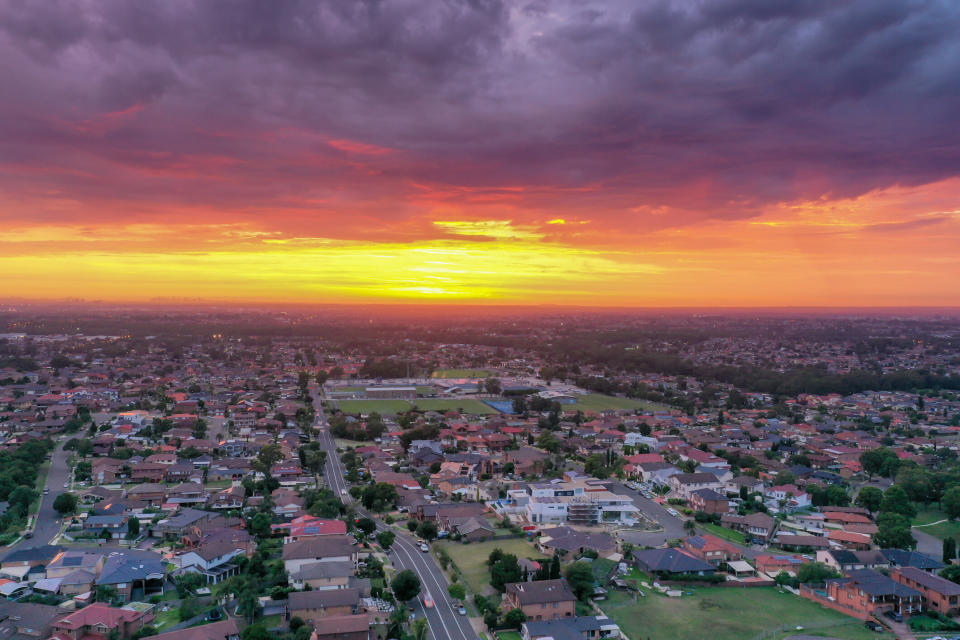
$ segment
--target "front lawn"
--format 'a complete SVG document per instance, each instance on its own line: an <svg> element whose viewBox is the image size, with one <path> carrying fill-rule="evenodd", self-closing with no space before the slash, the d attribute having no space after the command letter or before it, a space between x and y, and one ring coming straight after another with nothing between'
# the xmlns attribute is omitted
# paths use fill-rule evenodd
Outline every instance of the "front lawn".
<svg viewBox="0 0 960 640"><path fill-rule="evenodd" d="M748 544L745 537L742 533L711 523L696 523L697 527L712 535L737 544L744 545Z"/></svg>
<svg viewBox="0 0 960 640"><path fill-rule="evenodd" d="M623 631L631 638L648 638L652 640L701 640L707 636L712 640L741 640L755 636L762 632L793 629L788 635L801 633L794 628L835 623L838 626L818 627L815 632L846 640L891 639L890 634L877 634L865 629L860 621L778 589L763 587L759 588L687 587L683 591L693 593L679 598L671 598L641 587L646 597L611 589L608 600L598 603L604 612L618 623Z"/></svg>
<svg viewBox="0 0 960 640"><path fill-rule="evenodd" d="M497 637L501 640L522 640L522 637L520 633L515 631L502 631L497 633Z"/></svg>
<svg viewBox="0 0 960 640"><path fill-rule="evenodd" d="M489 572L486 562L490 554L494 549L499 548L506 553L515 555L518 559L523 558L541 559L545 557L523 539L515 538L475 543L463 544L459 542L449 541L439 541L432 544L435 549L444 548L461 573L473 593L480 594L489 586Z"/></svg>

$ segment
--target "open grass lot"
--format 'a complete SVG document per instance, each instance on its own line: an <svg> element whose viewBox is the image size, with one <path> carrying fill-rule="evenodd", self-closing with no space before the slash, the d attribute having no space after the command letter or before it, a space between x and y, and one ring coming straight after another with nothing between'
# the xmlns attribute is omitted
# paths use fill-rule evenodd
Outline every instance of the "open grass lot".
<svg viewBox="0 0 960 640"><path fill-rule="evenodd" d="M489 377L493 374L488 370L482 369L440 369L433 372L432 377L437 378L484 378Z"/></svg>
<svg viewBox="0 0 960 640"><path fill-rule="evenodd" d="M452 410L457 411L461 410L466 413L479 415L494 414L498 412L488 405L476 399L462 399L452 398L450 399L418 399L415 402L417 408L425 411L436 411L443 412Z"/></svg>
<svg viewBox="0 0 960 640"><path fill-rule="evenodd" d="M960 521L949 521L946 514L939 510L934 509L919 511L912 525L919 528L918 530L940 539L948 537L960 538Z"/></svg>
<svg viewBox="0 0 960 640"><path fill-rule="evenodd" d="M590 411L616 410L623 409L630 410L639 409L654 410L663 408L663 406L654 403L626 398L596 394L586 394L579 397L577 402L573 404L565 404L561 406L564 411L573 411L580 410L585 412Z"/></svg>
<svg viewBox="0 0 960 640"><path fill-rule="evenodd" d="M478 543L463 544L451 541L442 541L434 543L434 548L442 548L446 550L450 557L459 569L471 590L475 593L480 594L489 586L489 573L486 562L491 552L497 548L521 558L539 559L545 557L523 539L516 538Z"/></svg>
<svg viewBox="0 0 960 640"><path fill-rule="evenodd" d="M712 523L697 523L697 527L708 533L725 540L738 544L746 544L745 536L741 533Z"/></svg>
<svg viewBox="0 0 960 640"><path fill-rule="evenodd" d="M504 631L496 633L499 640L522 640L522 637L519 632L513 631Z"/></svg>
<svg viewBox="0 0 960 640"><path fill-rule="evenodd" d="M341 411L345 413L368 415L374 412L380 413L382 415L403 413L412 408L411 404L404 400L378 399L360 399L358 400L343 400L337 401L338 406Z"/></svg>
<svg viewBox="0 0 960 640"><path fill-rule="evenodd" d="M889 639L893 636L869 632L859 621L789 593L772 588L748 588L696 587L691 595L680 598L670 598L645 589L646 597L638 597L635 603L632 594L611 590L608 600L598 603L606 614L615 620L629 637L656 640L701 640L707 636L712 640L747 640L764 631L778 629L784 625L809 627L836 622L839 626L817 628L815 632L846 640ZM796 629L783 636L799 633Z"/></svg>

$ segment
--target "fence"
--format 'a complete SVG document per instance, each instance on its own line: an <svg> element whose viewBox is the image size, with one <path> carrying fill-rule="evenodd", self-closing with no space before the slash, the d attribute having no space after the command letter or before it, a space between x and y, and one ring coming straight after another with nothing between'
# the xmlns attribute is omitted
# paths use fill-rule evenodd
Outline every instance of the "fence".
<svg viewBox="0 0 960 640"><path fill-rule="evenodd" d="M851 620L849 621L827 621L813 622L803 625L802 629L797 629L796 625L781 625L775 628L766 630L752 637L748 640L765 640L776 637L785 632L796 631L798 634L808 630L819 630L851 626L859 626L863 624L861 620Z"/></svg>

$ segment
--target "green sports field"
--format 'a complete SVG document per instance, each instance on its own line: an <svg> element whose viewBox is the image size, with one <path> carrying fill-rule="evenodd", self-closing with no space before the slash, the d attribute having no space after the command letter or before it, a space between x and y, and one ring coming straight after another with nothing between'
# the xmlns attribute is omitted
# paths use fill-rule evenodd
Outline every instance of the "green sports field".
<svg viewBox="0 0 960 640"><path fill-rule="evenodd" d="M358 400L344 400L336 401L340 410L345 413L367 415L374 412L380 413L382 415L403 413L411 409L412 405L408 402L404 400L376 399L360 399Z"/></svg>
<svg viewBox="0 0 960 640"><path fill-rule="evenodd" d="M461 411L468 414L474 414L481 415L497 413L495 409L484 403L475 399L461 399L453 398L451 399L417 399L415 402L417 408L424 411L436 411L440 412L451 411Z"/></svg>
<svg viewBox="0 0 960 640"><path fill-rule="evenodd" d="M439 369L433 372L432 377L437 378L484 378L489 377L493 374L488 370L482 369Z"/></svg>
<svg viewBox="0 0 960 640"><path fill-rule="evenodd" d="M571 404L565 404L561 406L564 411L574 411L579 410L584 411L623 410L634 410L638 409L647 410L654 410L666 408L663 405L634 399L596 394L587 394L578 397L577 403Z"/></svg>

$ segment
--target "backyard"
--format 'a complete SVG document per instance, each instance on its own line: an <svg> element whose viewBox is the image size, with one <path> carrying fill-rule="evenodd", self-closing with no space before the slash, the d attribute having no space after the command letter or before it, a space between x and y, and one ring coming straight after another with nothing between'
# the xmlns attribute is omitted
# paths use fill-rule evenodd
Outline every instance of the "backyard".
<svg viewBox="0 0 960 640"><path fill-rule="evenodd" d="M451 541L443 541L434 543L434 549L445 549L448 554L460 571L471 590L477 594L482 594L489 586L489 573L486 562L493 549L500 548L504 553L516 555L518 559L523 558L542 559L544 556L522 538L512 538L476 543L465 544Z"/></svg>
<svg viewBox="0 0 960 640"><path fill-rule="evenodd" d="M599 603L604 612L614 620L629 637L656 640L701 640L708 628L710 640L747 640L765 631L784 630L783 636L796 634L802 626L805 633L815 633L846 640L886 639L893 638L888 634L878 634L865 629L860 621L775 588L749 588L697 587L688 589L692 594L677 598L668 597L645 588L646 597L635 596L631 593L611 590L608 600Z"/></svg>

